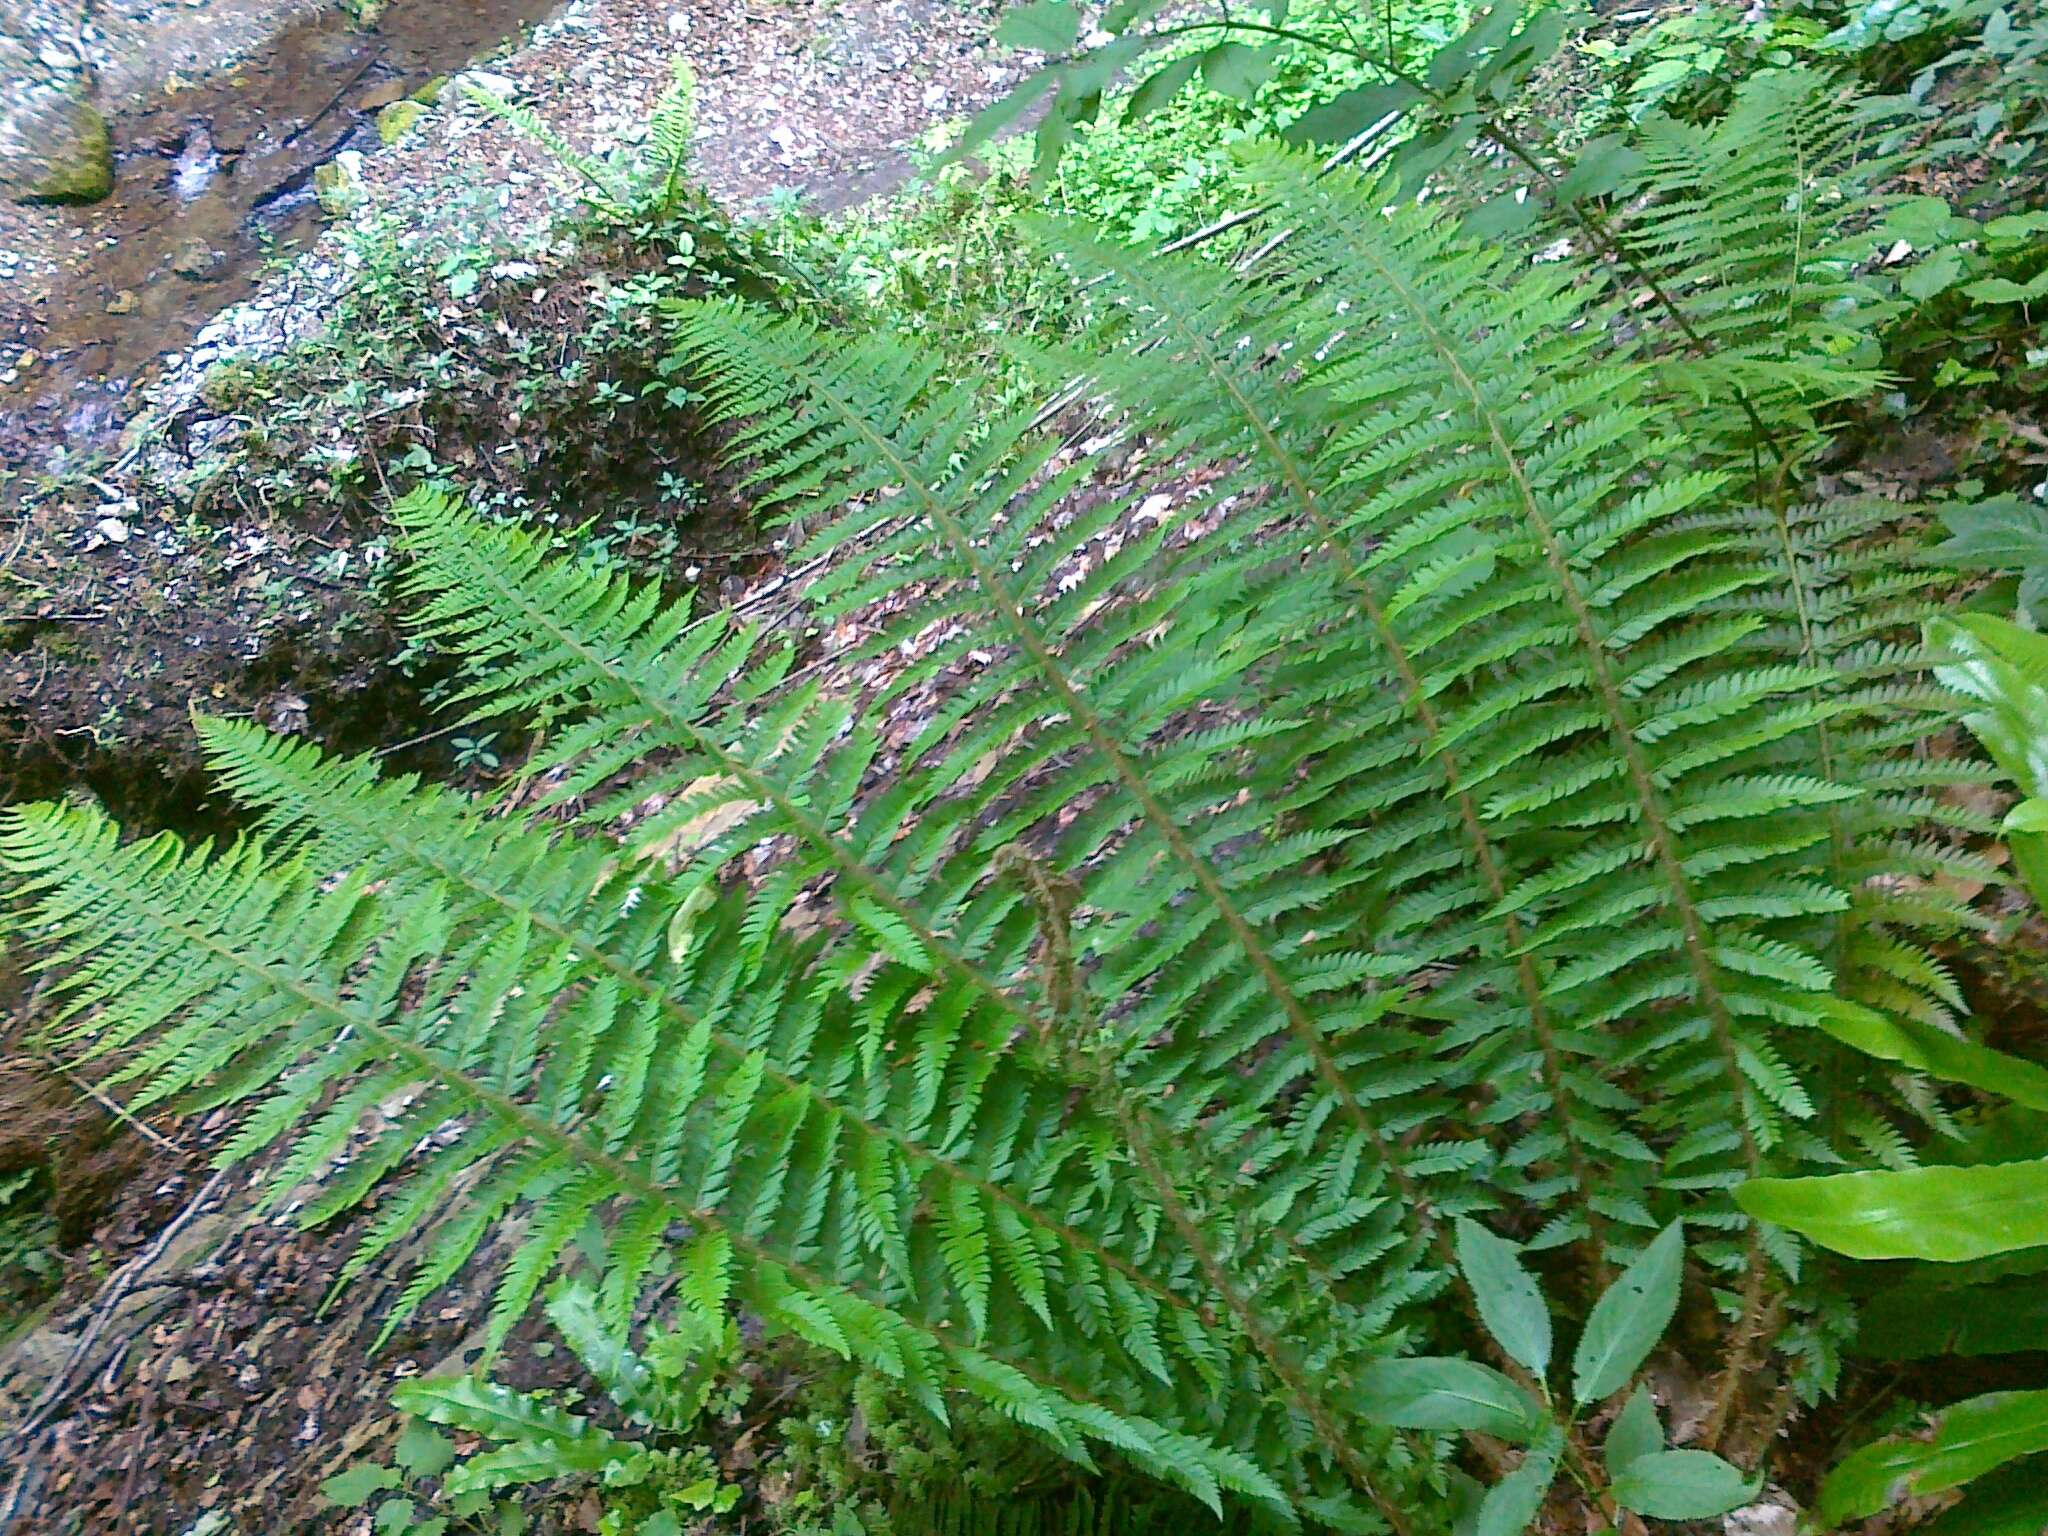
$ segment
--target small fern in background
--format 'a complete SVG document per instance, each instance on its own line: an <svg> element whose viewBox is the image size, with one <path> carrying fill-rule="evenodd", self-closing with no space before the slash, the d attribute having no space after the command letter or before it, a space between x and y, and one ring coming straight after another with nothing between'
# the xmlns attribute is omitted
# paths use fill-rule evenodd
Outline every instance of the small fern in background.
<svg viewBox="0 0 2048 1536"><path fill-rule="evenodd" d="M522 1392L470 1376L419 1379L400 1384L393 1401L410 1418L388 1461L364 1461L327 1480L322 1490L329 1503L342 1508L373 1507L375 1529L390 1536L440 1536L455 1523L492 1519L497 1528L523 1528L523 1515L504 1494L539 1484L599 1486L609 1491L608 1528L621 1536L680 1536L685 1521L728 1512L741 1496L738 1485L724 1481L697 1437L720 1370L738 1343L730 1321L704 1325L693 1312L679 1314L680 1326L657 1334L636 1350L625 1329L603 1318L589 1286L565 1281L553 1287L545 1303L548 1318L603 1394L599 1405L626 1421L617 1433L542 1393ZM475 1439L480 1448L464 1456L444 1428Z"/></svg>
<svg viewBox="0 0 2048 1536"><path fill-rule="evenodd" d="M693 190L685 178L695 128L695 80L686 60L679 55L671 63L671 81L654 103L645 127L646 150L637 161L616 156L598 157L576 149L531 108L506 100L475 82L465 84L465 92L474 103L547 151L559 168L575 177L568 190L597 215L613 223L662 222L680 211Z"/></svg>
<svg viewBox="0 0 2048 1536"><path fill-rule="evenodd" d="M766 501L808 529L819 626L865 637L821 671L778 635L573 563L433 492L402 503L421 633L469 662L468 708L545 728L515 795L480 803L232 722L199 726L216 773L261 826L228 848L128 842L93 812L29 806L4 823L19 926L69 999L59 1028L151 1101L249 1102L229 1156L273 1152L280 1190L327 1162L371 1105L404 1106L304 1215L319 1222L382 1193L345 1281L424 1223L436 1233L390 1323L457 1274L497 1222L525 1222L486 1328L493 1349L565 1267L608 1336L622 1336L671 1276L664 1327L717 1334L732 1308L883 1374L935 1416L969 1392L1085 1468L1109 1453L1237 1519L1357 1530L1439 1528L1470 1494L1448 1435L1468 1430L1499 1475L1479 1508L1484 1529L1519 1529L1566 1474L1604 1511L1701 1519L1750 1497L1756 1479L1723 1458L1832 1386L1840 1302L1807 1283L1809 1254L1735 1203L1737 1185L1911 1153L1903 1126L1945 1120L1929 1084L1866 1053L1873 1017L1944 1029L1961 1000L1925 946L1963 918L1927 888L1955 859L1920 835L1951 772L1911 755L1934 707L1917 676L1918 581L1895 576L1882 509L1797 497L1825 403L1870 385L1800 349L1840 320L1804 252L1835 253L1845 230L1752 217L1769 193L1672 171L1654 256L1702 295L1722 363L1690 379L1589 263L1529 263L1366 176L1267 149L1243 171L1273 252L1254 281L1045 227L1038 237L1107 307L1115 345L1087 356L1019 346L1051 384L1077 373L1193 487L1165 506L1084 494L1112 440L1070 449L889 336L838 338L726 302L676 306L677 348ZM1731 1319L1698 1443L1672 1451L1630 1387L1692 1277ZM1757 86L1758 123L1794 139L1833 110L1796 77ZM1549 1291L1577 1340L1570 1397L1549 1388ZM886 680L864 694L844 681L887 654ZM933 699L904 734L889 703ZM1745 297L1785 319L1751 330Z"/></svg>

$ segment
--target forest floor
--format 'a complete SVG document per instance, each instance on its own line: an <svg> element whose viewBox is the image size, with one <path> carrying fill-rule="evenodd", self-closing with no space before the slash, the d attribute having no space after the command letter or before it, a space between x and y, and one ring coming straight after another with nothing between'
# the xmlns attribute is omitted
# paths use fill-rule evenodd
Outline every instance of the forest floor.
<svg viewBox="0 0 2048 1536"><path fill-rule="evenodd" d="M310 165L261 162L260 147L309 126L287 116L252 122L233 82L116 115L124 202L99 209L0 216L0 247L25 274L1 323L0 461L27 480L52 472L59 493L12 501L0 475L0 800L85 789L140 823L209 827L193 769L188 711L194 702L353 747L399 745L431 724L425 700L390 665L399 644L378 596L378 485L314 479L306 500L273 498L251 449L275 403L222 392L223 366L274 357L321 326L365 279L360 246L310 211ZM27 1169L52 1185L45 1258L58 1272L16 1301L0 1290L0 1532L364 1532L370 1520L322 1508L319 1483L391 1436L394 1382L475 1357L484 1295L466 1278L439 1295L377 1353L371 1350L393 1283L336 1284L370 1206L337 1231L301 1232L292 1219L318 1181L259 1211L260 1168L213 1173L227 1118L153 1115L144 1129L102 1111L69 1072L11 1027L0 1028L0 1185ZM631 151L680 54L698 79L694 177L732 211L799 197L824 210L847 207L902 180L918 133L998 95L1019 71L986 44L995 0L572 0L470 77L532 111L583 152ZM351 33L341 89L291 109L317 115L325 154L365 150L349 230L439 231L449 249L501 249L472 301L444 306L436 321L485 383L460 417L402 400L405 429L473 483L574 501L580 486L647 488L670 471L690 474L703 493L673 564L702 563L709 589L780 616L795 594L695 442L649 443L644 416L585 448L588 462L548 462L573 437L541 413L522 420L492 356L559 341L561 367L609 295L645 275L627 251L555 243L546 228L564 203L547 151L449 91L392 144L380 144L377 115L427 81L426 53L398 61ZM1964 473L2015 485L2041 474L2048 438L2033 416L1912 425L1838 467L1844 488L1914 500ZM210 162L215 178L262 175L236 195L252 206L285 184L304 250L274 261L275 242L201 238L203 262L148 218L180 212L178 177ZM574 1380L530 1328L515 1337L499 1375L517 1386ZM26 1020L30 993L0 953L0 1019ZM374 408L330 433L375 465ZM598 1529L594 1504L551 1512L552 1530ZM726 1425L735 1476L759 1423ZM933 701L910 697L892 731L912 735ZM507 0L495 14L532 21L533 0ZM849 695L880 686L876 677L845 676ZM314 436L304 423L286 441L297 454Z"/></svg>
<svg viewBox="0 0 2048 1536"><path fill-rule="evenodd" d="M15 473L14 510L0 473L0 795L41 793L82 776L106 790L145 771L178 780L187 763L186 703L196 696L271 718L321 711L323 697L354 697L382 643L361 598L374 566L349 553L375 537L337 495L282 509L246 494L215 450L261 424L208 388L227 368L255 364L319 330L343 294L362 286L364 242L445 241L445 249L501 253L476 292L441 318L470 329L476 355L509 351L510 325L539 340L573 335L606 271L602 256L550 242L545 228L565 202L549 152L451 89L387 148L378 147L377 116L423 82L417 48L399 69L373 44L327 104L294 99L289 110L334 119L314 133L331 157L366 144L350 219L324 229L295 260L257 259L307 221L312 169L260 152L309 124L277 115L252 126L233 83L137 107L140 141L122 151L118 197L94 209L37 210L13 230L22 269L38 271L1 347L0 462ZM1018 75L987 47L990 0L789 0L741 10L715 0L575 0L469 79L531 111L581 152L630 150L680 56L697 76L693 177L732 212L769 200L841 209L903 179L908 145L930 124L973 111ZM297 209L259 241L253 212L223 234L215 197L234 207ZM176 185L199 164L214 179L202 196L182 203ZM436 0L409 0L392 10L416 30ZM67 258L51 266L45 236L68 229ZM533 0L480 0L510 15ZM308 59L320 49L294 32L289 44Z"/></svg>

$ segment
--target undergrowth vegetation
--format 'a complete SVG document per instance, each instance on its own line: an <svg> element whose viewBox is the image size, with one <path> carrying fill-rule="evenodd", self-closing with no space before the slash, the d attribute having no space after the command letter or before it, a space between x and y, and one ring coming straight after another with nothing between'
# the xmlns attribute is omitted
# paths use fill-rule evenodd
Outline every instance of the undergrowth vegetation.
<svg viewBox="0 0 2048 1536"><path fill-rule="evenodd" d="M131 1099L239 1108L228 1159L263 1157L280 1195L331 1163L375 1105L386 1119L301 1214L318 1224L374 1201L343 1285L431 1230L389 1330L516 1224L484 1329L487 1361L539 1303L600 1393L593 1412L471 1375L409 1384L399 1447L329 1486L388 1530L462 1529L525 1483L579 1478L607 1489L606 1530L652 1536L710 1525L749 1497L704 1448L745 1403L730 1364L756 1329L848 1363L855 1393L926 1436L898 1445L914 1508L822 1471L844 1435L792 1433L784 1530L1103 1530L1183 1523L1195 1504L1236 1528L1511 1534L1717 1519L1776 1490L1825 1528L1985 1481L1941 1520L1953 1534L2040 1528L2048 1391L1996 1372L1920 1429L1894 1414L1793 1461L1785 1437L1858 1388L1851 1354L1999 1356L2039 1337L1966 1320L2019 1301L2048 1249L2048 1073L1973 1013L1962 975L2048 885L2048 655L2007 613L2041 600L2048 541L2028 486L1947 484L1935 509L1854 478L1857 446L1951 390L2004 410L2034 375L2041 213L1931 189L1954 158L2031 164L2039 23L1964 4L1820 20L1707 12L1604 49L1569 134L1535 128L1568 31L1558 11L1414 12L1363 38L1331 6L1193 21L1129 0L1098 16L1039 0L1005 22L1048 71L969 134L1050 95L1033 146L935 170L929 200L837 236L793 218L759 238L806 295L660 290L652 379L712 427L806 578L800 627L700 601L498 509L438 463L391 507L417 640L457 660L464 717L533 744L470 795L226 718L197 721L210 764L252 830L224 845L141 838L75 804L14 807L0 826L16 932L61 998L52 1038ZM1009 1492L972 1453L929 1453L955 1423L1012 1448ZM1194 89L1238 102L1198 147ZM944 226L949 256L905 264L902 241ZM1060 1469L1047 1498L1020 1498L1025 1465ZM1953 133L1955 75L1988 91ZM1965 589L1957 564L2020 579Z"/></svg>

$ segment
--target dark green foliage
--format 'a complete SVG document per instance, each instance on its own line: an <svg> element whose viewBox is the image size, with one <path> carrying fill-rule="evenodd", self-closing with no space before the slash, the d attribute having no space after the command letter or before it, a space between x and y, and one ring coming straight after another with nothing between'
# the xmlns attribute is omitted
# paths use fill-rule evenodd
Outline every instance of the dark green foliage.
<svg viewBox="0 0 2048 1536"><path fill-rule="evenodd" d="M1917 882L1952 857L1916 839L1941 773L1902 750L1926 730L1914 583L1889 563L1880 511L1796 497L1822 405L1868 381L1815 376L1827 285L1806 269L1838 236L1743 215L1766 191L1673 179L1652 256L1710 299L1751 288L1788 318L1752 334L1732 301L1705 307L1728 361L1696 377L1591 266L1491 248L1375 181L1271 150L1248 158L1245 189L1278 239L1257 283L1047 230L1044 241L1110 306L1118 340L1104 355L1034 357L1056 379L1076 370L1203 488L1153 516L1076 496L1103 445L1073 453L886 336L845 341L726 302L676 307L679 355L824 570L806 594L825 629L891 602L862 655L899 658L874 699L831 690L776 637L569 561L432 493L402 505L422 634L469 661L468 706L545 728L517 797L483 806L232 723L201 726L223 785L266 825L227 850L130 843L88 812L31 806L5 823L20 917L70 996L64 1027L153 1098L255 1099L234 1153L286 1143L280 1188L325 1160L370 1105L407 1104L309 1218L387 1188L355 1268L426 1220L442 1234L404 1294L416 1306L515 1208L527 1224L491 1318L500 1339L596 1221L599 1310L622 1329L650 1276L672 1264L678 1305L707 1325L732 1306L884 1374L934 1414L965 1389L1088 1466L1105 1448L1218 1508L1352 1529L1430 1525L1452 1502L1444 1441L1394 1430L1373 1391L1429 1331L1471 1338L1508 1281L1478 1258L1491 1231L1578 1273L1625 1272L1578 1337L1573 1392L1587 1410L1626 1388L1691 1263L1742 1311L1707 1439L1734 1415L1805 1257L1733 1203L1743 1180L1907 1153L1906 1127L1939 1111L1924 1083L1889 1081L1832 1031L1879 1009L1944 1020L1955 992L1921 943L1959 920ZM1729 1491L1635 1423L1620 1470L1644 1510L1689 1508ZM1499 1519L1534 1515L1556 1465L1592 1470L1561 1421L1497 1490ZM1760 136L1827 116L1800 80L1758 86ZM907 739L884 733L883 705L932 684L940 700ZM1808 1398L1833 1379L1828 1343L1793 1317Z"/></svg>

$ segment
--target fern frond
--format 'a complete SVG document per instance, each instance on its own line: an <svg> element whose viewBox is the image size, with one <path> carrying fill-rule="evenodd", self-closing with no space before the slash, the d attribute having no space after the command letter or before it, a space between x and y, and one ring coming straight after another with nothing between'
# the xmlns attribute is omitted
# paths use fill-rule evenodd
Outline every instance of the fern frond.
<svg viewBox="0 0 2048 1536"><path fill-rule="evenodd" d="M1269 212L1258 281L1039 228L1100 308L1107 356L1017 350L1062 381L1079 371L1176 475L1171 499L1111 476L1103 442L1071 450L950 380L943 361L886 335L843 339L725 302L675 306L677 349L765 504L801 530L819 653L548 549L429 490L399 505L420 631L467 665L461 705L545 727L514 793L482 803L228 722L200 725L215 772L261 829L224 850L121 843L104 819L49 807L10 812L0 839L70 1035L153 1101L180 1094L244 1108L228 1152L322 1184L309 1220L378 1200L345 1280L430 1230L398 1312L417 1306L517 1215L487 1334L500 1339L560 1271L583 1270L586 1343L623 1335L658 1271L702 1327L734 1307L896 1378L933 1411L972 1391L1079 1463L1106 1446L1206 1500L1406 1534L1407 1501L1441 1457L1368 1423L1351 1397L1358 1372L1465 1303L1445 1218L1476 1214L1605 1268L1684 1219L1707 1266L1740 1279L1744 1312L1714 1415L1723 1418L1797 1252L1738 1211L1728 1190L1762 1170L1912 1153L1903 1126L1945 1121L1928 1084L1888 1081L1822 1028L1845 999L1944 1025L1963 1001L1926 939L1971 921L1940 881L1978 868L1929 829L1982 827L1940 793L1966 776L1914 753L1939 711L1912 633L1923 591L1894 507L1795 494L1830 404L1871 382L1841 351L1855 233L1828 190L1857 163L1863 118L1790 75L1748 88L1728 130L1654 124L1644 260L1695 312L1711 361L1681 361L1591 266L1524 262L1365 176L1271 149L1245 158L1246 198ZM688 137L681 76L653 135L673 174Z"/></svg>
<svg viewBox="0 0 2048 1536"><path fill-rule="evenodd" d="M110 822L84 810L34 806L9 812L0 846L31 904L19 921L63 955L87 932L119 935L58 981L76 1004L97 1007L89 1050L119 1051L145 1030L162 1030L181 1050L159 1054L152 1086L166 1094L225 1073L231 1098L304 1100L312 1083L345 1090L342 1106L417 1096L413 1133L456 1116L492 1145L524 1148L480 1204L450 1208L449 1158L391 1168L384 1188L417 1221L450 1215L453 1232L430 1248L421 1274L446 1278L497 1214L524 1205L532 1218L497 1291L493 1337L526 1307L591 1212L688 1225L693 1247L716 1247L723 1278L705 1299L741 1302L770 1324L885 1372L943 1413L940 1388L957 1381L1077 1454L1084 1440L1110 1440L1159 1474L1204 1492L1241 1473L1241 1460L1202 1438L1149 1422L1127 1385L1145 1375L1132 1358L1128 1376L1103 1370L1121 1351L1115 1336L1087 1327L1051 1350L1014 1332L1044 1325L1028 1307L972 1325L982 1305L948 1283L930 1228L912 1228L911 1275L898 1275L845 1231L836 1118L808 1113L797 1093L769 1091L766 1044L734 1064L668 1072L617 1151L601 1140L604 1081L565 1094L549 1042L582 995L521 984L567 980L578 960L570 947L523 921L489 923L486 943L461 943L475 916L449 885L403 881L375 890L361 871L334 883L300 859L273 863L257 843L185 853L168 837L122 847ZM798 1022L763 1038L810 1051L832 1034L831 1011L784 992ZM294 1170L325 1143L334 1114L306 1126L275 1124ZM743 1019L758 1006L725 979L686 992L698 1006ZM1051 1201L1063 1155L1026 1142L1007 1154L1027 1162L1040 1199ZM1070 1246L1052 1248L1068 1284L1100 1283L1107 1272ZM1267 1478L1252 1491L1281 1511L1290 1500ZM1131 1303L1150 1316L1155 1306L1127 1283ZM1161 1388L1157 1404L1178 1415L1174 1393ZM427 1293L417 1276L406 1295L414 1305ZM1056 1324L1078 1327L1063 1298ZM280 1050L292 1069L280 1083Z"/></svg>

